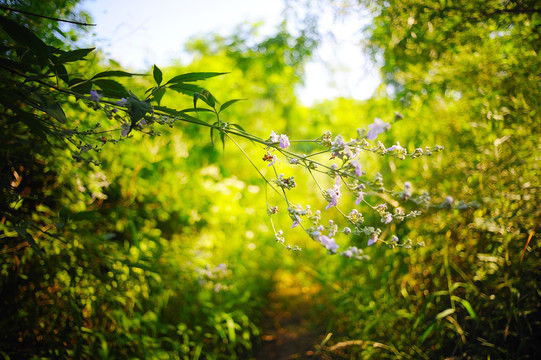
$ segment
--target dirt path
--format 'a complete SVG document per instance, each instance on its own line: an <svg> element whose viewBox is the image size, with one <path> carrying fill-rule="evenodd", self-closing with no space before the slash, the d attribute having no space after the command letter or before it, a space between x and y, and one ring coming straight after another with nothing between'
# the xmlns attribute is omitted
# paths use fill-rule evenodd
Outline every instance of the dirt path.
<svg viewBox="0 0 541 360"><path fill-rule="evenodd" d="M263 323L262 348L256 355L257 360L323 359L315 353L316 346L326 337L325 326L322 322L322 317L318 312L322 305L318 300L319 285L304 286L293 274L284 271L275 274L276 286L270 297L270 305L265 312L265 318Z"/></svg>

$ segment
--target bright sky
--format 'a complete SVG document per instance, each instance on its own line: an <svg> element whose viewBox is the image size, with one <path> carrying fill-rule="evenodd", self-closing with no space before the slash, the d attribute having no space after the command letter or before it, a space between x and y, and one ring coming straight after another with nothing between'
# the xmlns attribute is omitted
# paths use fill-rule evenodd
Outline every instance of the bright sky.
<svg viewBox="0 0 541 360"><path fill-rule="evenodd" d="M182 63L188 63L189 59L183 48L184 43L192 36L212 32L217 32L225 36L232 33L237 25L244 22L264 22L260 31L264 34L272 34L283 19L284 2L281 0L87 0L83 4L83 8L90 12L97 26L92 29L98 40L96 45L124 67L128 67L134 70L148 71L154 63L163 69L174 59L180 59ZM368 99L380 83L378 72L363 55L356 34L360 27L360 22L335 23L329 18L324 26L332 28L335 35L335 41L325 41L312 61L306 67L306 86L298 91L301 102L310 105L316 101L339 96Z"/></svg>

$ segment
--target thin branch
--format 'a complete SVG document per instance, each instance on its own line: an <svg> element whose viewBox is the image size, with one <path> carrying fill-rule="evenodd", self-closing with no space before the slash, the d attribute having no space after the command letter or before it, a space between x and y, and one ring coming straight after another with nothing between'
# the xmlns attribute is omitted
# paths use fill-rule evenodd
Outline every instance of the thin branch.
<svg viewBox="0 0 541 360"><path fill-rule="evenodd" d="M75 21L60 19L34 13L22 10L15 9L4 5L0 5L0 8L3 9L19 13L26 15L38 17L59 22L63 22L82 26L96 26L96 24L92 24Z"/></svg>

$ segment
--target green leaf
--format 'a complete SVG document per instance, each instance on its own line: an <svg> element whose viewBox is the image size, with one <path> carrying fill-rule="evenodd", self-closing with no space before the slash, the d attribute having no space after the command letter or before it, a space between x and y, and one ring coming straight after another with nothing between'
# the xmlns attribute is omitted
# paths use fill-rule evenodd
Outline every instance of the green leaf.
<svg viewBox="0 0 541 360"><path fill-rule="evenodd" d="M235 343L236 341L235 323L234 323L233 319L229 316L227 316L226 321L228 333L228 336L231 343Z"/></svg>
<svg viewBox="0 0 541 360"><path fill-rule="evenodd" d="M220 133L220 138L222 142L224 152L225 150L225 134L222 130Z"/></svg>
<svg viewBox="0 0 541 360"><path fill-rule="evenodd" d="M471 304L471 303L466 300L456 296L451 296L452 300L460 302L462 305L466 310L468 312L472 319L476 319L477 317L475 312Z"/></svg>
<svg viewBox="0 0 541 360"><path fill-rule="evenodd" d="M91 82L98 86L101 90L102 95L106 97L117 98L123 98L129 96L129 92L124 88L124 86L114 80L108 79L96 79Z"/></svg>
<svg viewBox="0 0 541 360"><path fill-rule="evenodd" d="M234 127L243 132L246 133L246 132L240 125L232 123L233 124L230 124L228 125Z"/></svg>
<svg viewBox="0 0 541 360"><path fill-rule="evenodd" d="M62 108L59 104L54 101L51 101L46 103L44 108L43 111L50 115L61 123L66 123L67 119L65 114Z"/></svg>
<svg viewBox="0 0 541 360"><path fill-rule="evenodd" d="M154 99L159 105L165 93L166 89L167 88L162 87L159 88L153 92Z"/></svg>
<svg viewBox="0 0 541 360"><path fill-rule="evenodd" d="M41 250L38 246L33 237L27 232L26 228L18 226L16 226L15 229L18 234L27 241L37 254L44 260L44 256Z"/></svg>
<svg viewBox="0 0 541 360"><path fill-rule="evenodd" d="M31 31L18 23L9 19L4 16L0 16L0 27L4 29L7 34L15 41L21 45L28 48L38 59L44 65L51 56L51 54L48 46Z"/></svg>
<svg viewBox="0 0 541 360"><path fill-rule="evenodd" d="M200 98L208 105L212 108L215 109L215 106L217 101L214 97L209 91L205 89L206 90L201 91L199 95L199 99ZM195 108L195 103L194 106Z"/></svg>
<svg viewBox="0 0 541 360"><path fill-rule="evenodd" d="M419 340L419 344L417 345L421 345L431 333L434 329L436 325L436 323L433 323L424 331Z"/></svg>
<svg viewBox="0 0 541 360"><path fill-rule="evenodd" d="M60 65L55 66L55 72L58 78L65 82L68 86L69 84L69 76L66 67L62 64L58 64Z"/></svg>
<svg viewBox="0 0 541 360"><path fill-rule="evenodd" d="M247 100L245 99L233 99L228 101L227 101L223 104L222 104L220 108L220 112L224 110L235 103L240 101Z"/></svg>
<svg viewBox="0 0 541 360"><path fill-rule="evenodd" d="M192 96L197 92L203 91L205 89L197 85L180 83L181 84L174 84L167 87L178 92L183 93L187 95Z"/></svg>
<svg viewBox="0 0 541 360"><path fill-rule="evenodd" d="M97 211L80 211L82 212L68 213L67 218L71 219L72 220L99 220L100 218L100 213Z"/></svg>
<svg viewBox="0 0 541 360"><path fill-rule="evenodd" d="M104 71L97 74L92 77L91 80L92 80L105 77L130 77L139 75L140 74L129 73L124 71L116 70L111 70L109 71Z"/></svg>
<svg viewBox="0 0 541 360"><path fill-rule="evenodd" d="M213 147L215 146L214 139L214 138L213 135L214 137L213 131L214 133L214 129L212 126L210 129L210 135L211 143Z"/></svg>
<svg viewBox="0 0 541 360"><path fill-rule="evenodd" d="M169 115L176 116L180 116L182 115L182 111L177 111L179 110L172 109L162 106L154 106L154 110L157 111L165 113Z"/></svg>
<svg viewBox="0 0 541 360"><path fill-rule="evenodd" d="M449 308L437 314L435 319L438 320L440 320L448 316L449 315L453 314L455 311L455 309Z"/></svg>
<svg viewBox="0 0 541 360"><path fill-rule="evenodd" d="M88 95L90 91L92 88L92 83L87 80L78 78L73 78L75 79L70 80L70 84L69 89L79 94L84 95Z"/></svg>
<svg viewBox="0 0 541 360"><path fill-rule="evenodd" d="M3 58L0 58L0 64L10 69L18 70L23 73L32 71L32 68L30 64L28 64Z"/></svg>
<svg viewBox="0 0 541 360"><path fill-rule="evenodd" d="M150 112L151 108L150 104L148 100L144 100L142 101L137 98L133 93L130 93L129 97L127 97L127 101L128 113L130 116L132 122L132 126L134 125L141 119L146 115L146 113Z"/></svg>
<svg viewBox="0 0 541 360"><path fill-rule="evenodd" d="M84 59L84 57L96 49L94 48L89 48L85 49L78 49L70 51L65 52L61 52L61 54L52 61L56 64L60 64L68 62L78 61Z"/></svg>
<svg viewBox="0 0 541 360"><path fill-rule="evenodd" d="M153 75L154 79L156 82L158 86L160 86L163 79L163 75L161 70L155 65L154 64L153 71Z"/></svg>
<svg viewBox="0 0 541 360"><path fill-rule="evenodd" d="M61 123L65 123L67 119L65 114L63 110L57 102L54 99L44 95L32 93L28 93L28 94L24 101L35 108L48 114L57 120Z"/></svg>
<svg viewBox="0 0 541 360"><path fill-rule="evenodd" d="M196 109L192 108L181 110L180 109L180 113L185 113L194 112L198 113L199 112L210 112L214 113L214 111L210 109L206 108L197 107Z"/></svg>
<svg viewBox="0 0 541 360"><path fill-rule="evenodd" d="M192 73L188 73L176 76L171 79L167 82L167 84L176 83L191 82L198 81L202 80L221 75L228 74L223 72L222 73L214 72L194 72Z"/></svg>
<svg viewBox="0 0 541 360"><path fill-rule="evenodd" d="M200 95L199 91L198 93L197 91L193 96L193 101L194 109L197 113L197 101Z"/></svg>
<svg viewBox="0 0 541 360"><path fill-rule="evenodd" d="M36 135L48 143L50 143L46 135L50 133L49 129L42 125L42 122L37 119L33 115L26 112L20 112L16 115L18 119L26 124L30 130L32 134Z"/></svg>

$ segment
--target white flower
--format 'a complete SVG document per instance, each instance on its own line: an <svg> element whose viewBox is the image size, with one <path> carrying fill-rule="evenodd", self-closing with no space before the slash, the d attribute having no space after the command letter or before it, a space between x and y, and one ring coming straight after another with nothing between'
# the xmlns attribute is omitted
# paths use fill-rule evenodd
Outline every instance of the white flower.
<svg viewBox="0 0 541 360"><path fill-rule="evenodd" d="M279 136L275 133L277 132L271 131L270 140L270 141L274 143L279 141Z"/></svg>

